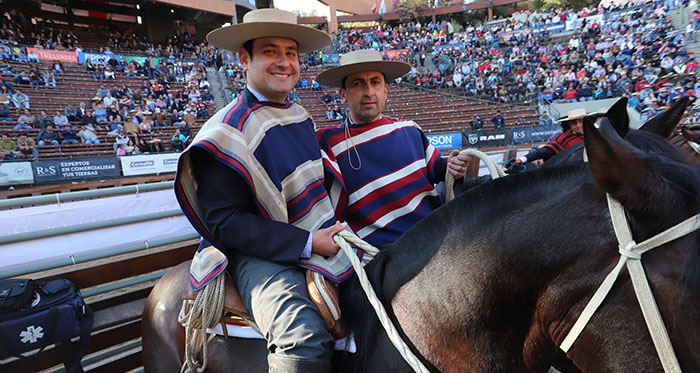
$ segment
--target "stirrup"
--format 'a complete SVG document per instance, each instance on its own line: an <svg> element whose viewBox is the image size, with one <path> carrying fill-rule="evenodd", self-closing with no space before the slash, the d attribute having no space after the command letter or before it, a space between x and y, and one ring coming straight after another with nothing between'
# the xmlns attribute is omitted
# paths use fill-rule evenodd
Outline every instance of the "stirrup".
<svg viewBox="0 0 700 373"><path fill-rule="evenodd" d="M306 276L307 286L310 298L319 310L326 326L328 330L336 340L346 337L346 329L341 317L341 313L338 296L338 285L330 282L323 276L319 273L313 270L307 269Z"/></svg>

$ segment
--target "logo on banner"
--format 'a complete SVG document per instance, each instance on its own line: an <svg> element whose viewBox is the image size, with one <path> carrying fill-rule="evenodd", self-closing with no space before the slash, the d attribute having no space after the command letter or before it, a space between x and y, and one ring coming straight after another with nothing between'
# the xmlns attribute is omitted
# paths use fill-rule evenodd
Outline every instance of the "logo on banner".
<svg viewBox="0 0 700 373"><path fill-rule="evenodd" d="M176 159L164 159L163 162L164 165L177 165L178 161L177 157Z"/></svg>
<svg viewBox="0 0 700 373"><path fill-rule="evenodd" d="M469 134L468 137L468 142L472 145L476 144L479 140L479 136L476 134Z"/></svg>
<svg viewBox="0 0 700 373"><path fill-rule="evenodd" d="M488 135L483 135L479 137L479 140L482 141L490 141L501 140L505 140L506 136L505 134L492 134Z"/></svg>
<svg viewBox="0 0 700 373"><path fill-rule="evenodd" d="M130 167L135 167L133 168L140 167L149 167L154 165L155 164L153 160L148 160L144 161L140 161L132 162L130 163Z"/></svg>
<svg viewBox="0 0 700 373"><path fill-rule="evenodd" d="M37 176L52 176L57 174L57 167L54 165L46 167L42 166L35 166L35 168Z"/></svg>
<svg viewBox="0 0 700 373"><path fill-rule="evenodd" d="M513 133L513 140L516 141L524 140L526 137L526 131L524 130L514 130Z"/></svg>

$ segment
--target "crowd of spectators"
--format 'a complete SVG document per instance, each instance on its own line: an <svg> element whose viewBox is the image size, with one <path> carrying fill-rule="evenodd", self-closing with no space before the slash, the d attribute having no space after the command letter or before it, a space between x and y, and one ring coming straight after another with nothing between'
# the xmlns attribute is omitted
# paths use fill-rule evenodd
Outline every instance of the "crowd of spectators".
<svg viewBox="0 0 700 373"><path fill-rule="evenodd" d="M630 97L630 104L646 116L653 115L679 96L696 96L700 91L700 84L694 75L697 65L694 54L685 50L686 39L693 36L693 23L685 30L676 30L671 23L667 10L686 5L672 1L645 2L638 0L623 5L582 9L578 11L559 9L536 13L517 13L508 18L480 26L467 25L464 29L455 31L449 22L431 22L425 25L416 22L395 26L381 25L366 31L358 29L340 31L333 39L334 52L343 53L356 49L405 50L399 57L412 64L412 70L402 80L426 88L456 87L463 92L503 103L523 103L545 100L552 102L574 102L625 96ZM552 35L542 27L569 21L577 26L566 39ZM532 32L530 28L537 28L542 32ZM630 12L619 12L626 9L635 9Z"/></svg>

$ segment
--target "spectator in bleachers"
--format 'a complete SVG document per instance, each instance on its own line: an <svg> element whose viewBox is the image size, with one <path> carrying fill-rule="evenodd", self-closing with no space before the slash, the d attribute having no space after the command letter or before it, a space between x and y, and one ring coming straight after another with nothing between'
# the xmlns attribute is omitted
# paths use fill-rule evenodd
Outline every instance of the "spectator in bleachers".
<svg viewBox="0 0 700 373"><path fill-rule="evenodd" d="M55 113L57 113L56 114L53 119L56 128L63 128L64 126L69 124L69 120L68 119L64 114L57 110Z"/></svg>
<svg viewBox="0 0 700 373"><path fill-rule="evenodd" d="M129 140L129 138L125 133L124 131L120 131L116 138L115 137L115 141L113 145L114 150L116 151L120 145L126 146Z"/></svg>
<svg viewBox="0 0 700 373"><path fill-rule="evenodd" d="M196 120L196 118L192 110L188 106L184 111L183 119L182 120L190 126L194 124Z"/></svg>
<svg viewBox="0 0 700 373"><path fill-rule="evenodd" d="M105 96L103 99L103 101L105 108L108 108L117 103L117 99L116 98L112 96L111 92L109 90L105 90Z"/></svg>
<svg viewBox="0 0 700 373"><path fill-rule="evenodd" d="M91 126L91 127L99 129L101 128L98 124L97 119L94 115L92 110L86 110L85 113L80 120L83 125Z"/></svg>
<svg viewBox="0 0 700 373"><path fill-rule="evenodd" d="M182 121L182 117L179 113L176 107L172 111L171 115L169 117L169 121L171 126L179 126Z"/></svg>
<svg viewBox="0 0 700 373"><path fill-rule="evenodd" d="M62 127L61 134L62 140L61 144L77 144L79 143L77 137L77 131L69 124L67 124Z"/></svg>
<svg viewBox="0 0 700 373"><path fill-rule="evenodd" d="M0 154L2 157L2 159L15 159L18 155L18 150L16 143L6 134L2 134L2 140L0 140Z"/></svg>
<svg viewBox="0 0 700 373"><path fill-rule="evenodd" d="M154 137L151 142L151 152L154 153L164 153L165 151L164 145L162 143L160 138L158 137Z"/></svg>
<svg viewBox="0 0 700 373"><path fill-rule="evenodd" d="M101 102L97 102L95 106L94 112L97 122L100 123L106 122L108 121L107 112L104 107L104 106Z"/></svg>
<svg viewBox="0 0 700 373"><path fill-rule="evenodd" d="M183 151L185 147L186 142L187 142L186 136L185 136L181 133L179 128L175 130L175 134L172 136L171 140L171 144L173 148L174 151L179 152Z"/></svg>
<svg viewBox="0 0 700 373"><path fill-rule="evenodd" d="M112 105L106 109L106 113L108 118L113 118L121 115L119 110L118 109L116 104L114 104Z"/></svg>
<svg viewBox="0 0 700 373"><path fill-rule="evenodd" d="M99 144L100 142L94 128L91 126L83 124L80 131L78 132L78 136L84 144Z"/></svg>
<svg viewBox="0 0 700 373"><path fill-rule="evenodd" d="M10 113L10 109L7 103L2 103L2 105L0 108L0 121L10 121L14 120L11 117Z"/></svg>
<svg viewBox="0 0 700 373"><path fill-rule="evenodd" d="M25 109L23 115L21 115L18 119L17 124L14 128L15 130L28 129L32 129L34 125L36 122L36 116L32 115L29 109Z"/></svg>
<svg viewBox="0 0 700 373"><path fill-rule="evenodd" d="M496 114L491 120L494 124L494 129L499 130L505 129L505 119L500 110L499 111L498 109Z"/></svg>
<svg viewBox="0 0 700 373"><path fill-rule="evenodd" d="M205 88L201 98L205 103L209 103L214 101L214 97L209 88ZM290 95L291 97L291 92Z"/></svg>
<svg viewBox="0 0 700 373"><path fill-rule="evenodd" d="M36 66L33 66L30 70L29 75L30 81L30 85L34 87L37 87L44 84L43 80L42 75L39 71Z"/></svg>
<svg viewBox="0 0 700 373"><path fill-rule="evenodd" d="M62 63L59 61L57 60L53 62L53 72L55 73L62 74L64 73L64 69Z"/></svg>
<svg viewBox="0 0 700 373"><path fill-rule="evenodd" d="M135 145L134 154L147 154L151 152L151 148L147 141L142 137L138 137L136 140Z"/></svg>
<svg viewBox="0 0 700 373"><path fill-rule="evenodd" d="M21 90L16 90L16 91L12 96L12 101L15 107L18 108L25 108L29 109L30 107L30 100L28 96L20 91Z"/></svg>
<svg viewBox="0 0 700 373"><path fill-rule="evenodd" d="M47 69L43 72L42 77L45 86L48 87L55 88L57 84L55 76L53 72Z"/></svg>
<svg viewBox="0 0 700 373"><path fill-rule="evenodd" d="M119 116L115 116L117 117L114 117L108 122L107 127L108 131L108 135L116 136L117 135L121 132L123 131L123 126L121 122L121 117Z"/></svg>
<svg viewBox="0 0 700 373"><path fill-rule="evenodd" d="M479 130L483 129L483 121L480 115L481 114L474 114L474 119L470 122L470 126L472 130Z"/></svg>
<svg viewBox="0 0 700 373"><path fill-rule="evenodd" d="M27 132L20 132L16 142L18 149L18 155L20 159L29 159L34 160L38 159L38 150L36 146L34 139L28 137Z"/></svg>
<svg viewBox="0 0 700 373"><path fill-rule="evenodd" d="M180 133L188 140L192 138L192 130L190 124L184 121L182 121L177 129L178 129L179 133Z"/></svg>
<svg viewBox="0 0 700 373"><path fill-rule="evenodd" d="M327 106L325 113L325 118L331 120L329 119L334 119L334 116L333 111L330 106Z"/></svg>
<svg viewBox="0 0 700 373"><path fill-rule="evenodd" d="M152 116L153 121L153 125L156 127L166 127L167 125L168 117L164 111L164 110L160 108L156 108Z"/></svg>
<svg viewBox="0 0 700 373"><path fill-rule="evenodd" d="M11 97L13 93L8 87L4 85L0 85L0 104L5 104L3 103L9 104L11 101ZM0 81L3 82L2 78L0 75Z"/></svg>
<svg viewBox="0 0 700 373"><path fill-rule="evenodd" d="M105 80L116 80L116 76L115 71L110 68L111 67L106 67L106 68L104 72Z"/></svg>
<svg viewBox="0 0 700 373"><path fill-rule="evenodd" d="M40 130L38 136L38 145L43 146L48 144L53 145L59 145L59 137L57 132L55 132L52 125L47 125L46 130Z"/></svg>
<svg viewBox="0 0 700 373"><path fill-rule="evenodd" d="M288 99L291 101L297 102L301 101L301 98L295 87L294 89L290 92L289 97ZM212 97L212 102L213 100L213 95Z"/></svg>
<svg viewBox="0 0 700 373"><path fill-rule="evenodd" d="M68 103L66 107L64 109L64 114L68 120L69 121L78 121L81 119L78 117L78 113L77 109L72 106L72 104Z"/></svg>
<svg viewBox="0 0 700 373"><path fill-rule="evenodd" d="M115 152L116 151L115 155L118 157L124 156L127 155L126 150L126 144L116 144L115 142L116 148Z"/></svg>
<svg viewBox="0 0 700 373"><path fill-rule="evenodd" d="M14 83L17 85L29 85L31 82L30 78L25 71L22 71L14 77Z"/></svg>
<svg viewBox="0 0 700 373"><path fill-rule="evenodd" d="M141 134L141 131L138 124L132 120L129 120L129 117L126 117L127 121L123 123L123 130L129 135L137 134Z"/></svg>

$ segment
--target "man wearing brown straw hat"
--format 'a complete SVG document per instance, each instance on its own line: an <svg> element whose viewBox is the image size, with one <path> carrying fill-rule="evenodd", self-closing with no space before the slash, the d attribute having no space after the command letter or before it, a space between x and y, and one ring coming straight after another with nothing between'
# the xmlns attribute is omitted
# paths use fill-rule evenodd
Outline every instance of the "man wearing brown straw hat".
<svg viewBox="0 0 700 373"><path fill-rule="evenodd" d="M559 153L565 149L583 141L583 118L588 115L585 109L575 109L567 113L567 116L559 119L566 131L554 137L547 144L546 145L508 163L514 163L519 164L531 162L540 159L546 160Z"/></svg>
<svg viewBox="0 0 700 373"><path fill-rule="evenodd" d="M257 327L267 339L269 351L268 362L270 372L329 372L333 340L317 309L309 299L304 272L299 266L321 256L335 256L339 251L331 236L346 227L335 219L330 201L323 186L322 156L314 131L314 125L304 108L286 99L299 77L299 53L308 52L330 45L330 37L324 32L297 24L296 15L276 9L261 9L246 13L242 23L213 30L207 37L208 41L219 48L236 51L247 77L247 86L239 97L208 120L179 159L175 190L183 211L203 239L190 268L190 284L201 296L222 278L221 274L227 269Z"/></svg>
<svg viewBox="0 0 700 373"><path fill-rule="evenodd" d="M358 236L375 246L382 246L393 242L403 233L441 204L439 196L433 185L444 180L447 167L456 179L463 177L468 164L466 156L460 156L458 150L453 151L448 160L441 157L439 151L432 146L417 124L412 121L402 121L382 116L388 93L387 83L407 73L411 66L403 62L383 60L380 52L373 50L358 50L342 56L338 67L322 72L316 79L323 85L339 88L340 98L349 105L350 114L340 126L319 130L317 134L322 148L330 158L330 167L338 167L331 173L337 177L330 193L338 218L345 220Z"/></svg>

